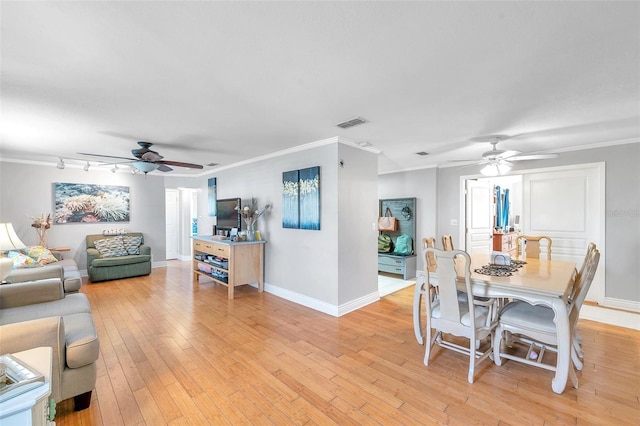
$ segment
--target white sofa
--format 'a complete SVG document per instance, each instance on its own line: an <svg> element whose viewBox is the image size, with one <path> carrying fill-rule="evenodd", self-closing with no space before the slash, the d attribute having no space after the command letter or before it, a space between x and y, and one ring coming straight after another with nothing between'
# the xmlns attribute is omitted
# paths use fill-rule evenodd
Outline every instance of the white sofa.
<svg viewBox="0 0 640 426"><path fill-rule="evenodd" d="M43 346L53 347L52 398L57 402L73 397L76 411L86 408L90 405L92 391L96 382L96 365L99 354L99 342L88 299L84 293L66 293L60 277L0 285L0 345L3 353L12 353Z"/></svg>

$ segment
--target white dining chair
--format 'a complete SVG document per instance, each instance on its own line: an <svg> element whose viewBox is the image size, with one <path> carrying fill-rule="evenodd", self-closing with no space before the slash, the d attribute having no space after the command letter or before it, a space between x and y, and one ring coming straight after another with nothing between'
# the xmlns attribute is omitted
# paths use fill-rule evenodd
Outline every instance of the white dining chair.
<svg viewBox="0 0 640 426"><path fill-rule="evenodd" d="M503 358L512 360L553 371L557 371L557 362L555 365L542 362L546 351L557 352L558 339L556 325L554 321L554 311L549 307L541 305L532 305L523 301L514 301L509 303L500 310L497 327L494 335L493 354L495 364L501 366ZM575 367L575 354L573 342L580 309L588 291L598 266L600 254L597 249L593 249L578 280L574 298L567 303L567 312L570 329L569 338L573 340L567 343L571 350L571 362ZM526 354L520 356L507 352L506 346L512 346L516 344L522 344L528 347ZM569 376L573 384L577 389L577 378L574 368L569 368Z"/></svg>
<svg viewBox="0 0 640 426"><path fill-rule="evenodd" d="M414 291L413 312L414 332L418 343L423 344L424 342L423 324L421 315L423 302L428 295L430 303L437 297L437 287L432 285L425 285L425 279L428 271L435 272L437 267L436 263L435 256L432 252L425 253L425 274L417 277ZM434 237L422 238L422 246L423 250L429 248L434 248L436 241Z"/></svg>
<svg viewBox="0 0 640 426"><path fill-rule="evenodd" d="M462 301L458 293L458 283L464 283L464 290L468 295L473 294L470 266L471 262L469 254L461 250L453 250L445 251L432 248L425 248L425 256L434 253L437 267L435 273L425 268L426 275L424 282L427 294L431 294L428 289L437 281L438 292L436 296L426 304L426 338L424 364L428 366L433 345L437 343L440 346L469 356L468 383L474 383L475 369L478 364L491 355L493 342L492 334L497 323L491 322L487 325L489 310L486 306L478 306L473 297L467 297ZM463 337L469 340L469 346L466 347L444 338L446 334ZM486 343L488 347L485 351L477 350L480 342L488 338Z"/></svg>
<svg viewBox="0 0 640 426"><path fill-rule="evenodd" d="M442 240L443 248L446 251L454 250L453 239L451 234L447 234L442 236Z"/></svg>
<svg viewBox="0 0 640 426"><path fill-rule="evenodd" d="M569 298L570 304L573 300L576 305L576 307L579 313L586 294L585 292L580 299L580 294L583 284L582 276L584 276L587 267L589 263L589 260L594 250L596 250L596 244L592 242L588 245L586 254L580 269L576 271L573 288ZM581 370L583 366L582 361L584 354L581 344L582 338L577 329L577 327L574 327L573 338L572 342L573 346L572 351L573 362L576 369Z"/></svg>
<svg viewBox="0 0 640 426"><path fill-rule="evenodd" d="M526 257L529 257L539 259L543 248L545 249L546 257L547 260L551 260L552 242L551 238L547 236L520 235L516 239L516 248L518 256L523 256L522 249L522 240L526 240ZM541 244L541 240L545 242L545 245Z"/></svg>

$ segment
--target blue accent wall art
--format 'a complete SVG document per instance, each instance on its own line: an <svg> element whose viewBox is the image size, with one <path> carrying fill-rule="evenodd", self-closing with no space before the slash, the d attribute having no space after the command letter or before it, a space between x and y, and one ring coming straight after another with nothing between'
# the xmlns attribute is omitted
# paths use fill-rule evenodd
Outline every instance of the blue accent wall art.
<svg viewBox="0 0 640 426"><path fill-rule="evenodd" d="M299 185L300 229L316 230L320 230L320 168L318 166L299 170Z"/></svg>
<svg viewBox="0 0 640 426"><path fill-rule="evenodd" d="M283 228L299 228L299 173L298 169L293 171L283 172L282 185L282 224Z"/></svg>
<svg viewBox="0 0 640 426"><path fill-rule="evenodd" d="M283 198L283 217L282 222L283 228L315 230L320 230L320 167L317 166L303 169L283 172L282 194Z"/></svg>
<svg viewBox="0 0 640 426"><path fill-rule="evenodd" d="M217 216L217 179L214 177L208 179L208 216Z"/></svg>

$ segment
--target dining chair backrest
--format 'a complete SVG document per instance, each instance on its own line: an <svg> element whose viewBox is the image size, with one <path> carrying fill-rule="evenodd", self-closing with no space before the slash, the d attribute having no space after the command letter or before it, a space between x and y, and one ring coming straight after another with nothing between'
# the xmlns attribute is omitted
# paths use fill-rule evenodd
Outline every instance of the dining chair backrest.
<svg viewBox="0 0 640 426"><path fill-rule="evenodd" d="M574 311L576 316L578 314L589 290L595 276L600 256L599 250L594 247L588 254L588 258L586 259L582 269L582 273L578 275L573 291L574 295L573 299L569 301L572 304L571 309Z"/></svg>
<svg viewBox="0 0 640 426"><path fill-rule="evenodd" d="M431 272L435 272L437 267L434 252L430 252L425 255L425 261L426 269ZM434 237L422 238L423 250L429 248L435 248L436 241Z"/></svg>
<svg viewBox="0 0 640 426"><path fill-rule="evenodd" d="M472 294L471 282L470 278L471 274L470 267L471 262L469 254L461 250L452 250L446 251L428 247L425 251L427 258L430 252L435 255L437 266L436 270L439 299L439 310L437 318L432 318L431 327L449 333L464 337L471 338L475 327L475 319L473 297L468 297L469 302L465 308L461 309L458 293L458 280L463 280L467 294ZM427 276L427 282L431 282L431 277Z"/></svg>
<svg viewBox="0 0 640 426"><path fill-rule="evenodd" d="M596 248L596 244L592 242L588 244L588 246L586 254L582 264L580 268L577 272L576 275L575 280L577 283L580 279L580 278L584 273L587 265L592 253ZM576 291L575 293L576 286L574 284L574 291L573 291L571 296L571 300L573 300L575 296Z"/></svg>
<svg viewBox="0 0 640 426"><path fill-rule="evenodd" d="M448 251L454 250L453 240L452 239L452 235L448 234L442 236L442 238L443 250Z"/></svg>
<svg viewBox="0 0 640 426"><path fill-rule="evenodd" d="M522 255L521 250L522 244L521 246L522 239L526 240L526 256L532 258L539 259L542 251L541 248L541 241L546 241L546 251L547 259L551 261L551 251L552 241L550 237L546 236L521 235L516 238L516 243L517 251L520 256Z"/></svg>
<svg viewBox="0 0 640 426"><path fill-rule="evenodd" d="M497 325L497 321L487 321L489 314L488 308L484 306L475 306L476 300L473 296L470 267L471 263L469 254L461 250L441 250L429 247L424 250L426 257L431 253L435 255L437 268L435 273L426 270L426 283L437 282L437 288L438 294L432 303L427 303L427 320L424 364L428 366L432 347L436 343L440 346L469 356L469 365L467 377L469 383L474 383L475 369L478 364L489 357L493 351L493 343L492 334ZM452 335L468 339L468 346L464 346L455 340L448 340L445 335ZM457 286L464 281L464 297L462 297ZM489 337L488 345L481 351L482 342ZM436 331L432 338L432 330Z"/></svg>

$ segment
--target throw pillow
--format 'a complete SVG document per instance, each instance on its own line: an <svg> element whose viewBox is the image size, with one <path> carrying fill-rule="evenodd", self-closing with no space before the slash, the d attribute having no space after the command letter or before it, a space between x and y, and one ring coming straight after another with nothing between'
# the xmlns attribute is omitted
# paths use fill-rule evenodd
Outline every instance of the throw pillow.
<svg viewBox="0 0 640 426"><path fill-rule="evenodd" d="M13 269L40 267L41 265L35 260L23 253L15 251L10 251L7 253L7 257L12 259L14 263Z"/></svg>
<svg viewBox="0 0 640 426"><path fill-rule="evenodd" d="M42 265L53 263L58 261L56 257L52 254L50 250L42 246L28 246L25 252L29 257L33 259L37 262Z"/></svg>
<svg viewBox="0 0 640 426"><path fill-rule="evenodd" d="M122 238L123 244L128 254L133 255L140 254L139 248L142 242L142 236L123 236Z"/></svg>
<svg viewBox="0 0 640 426"><path fill-rule="evenodd" d="M127 255L127 251L124 246L121 237L116 237L114 238L108 238L95 241L94 244L95 248L99 251L101 257L103 258L123 256Z"/></svg>

